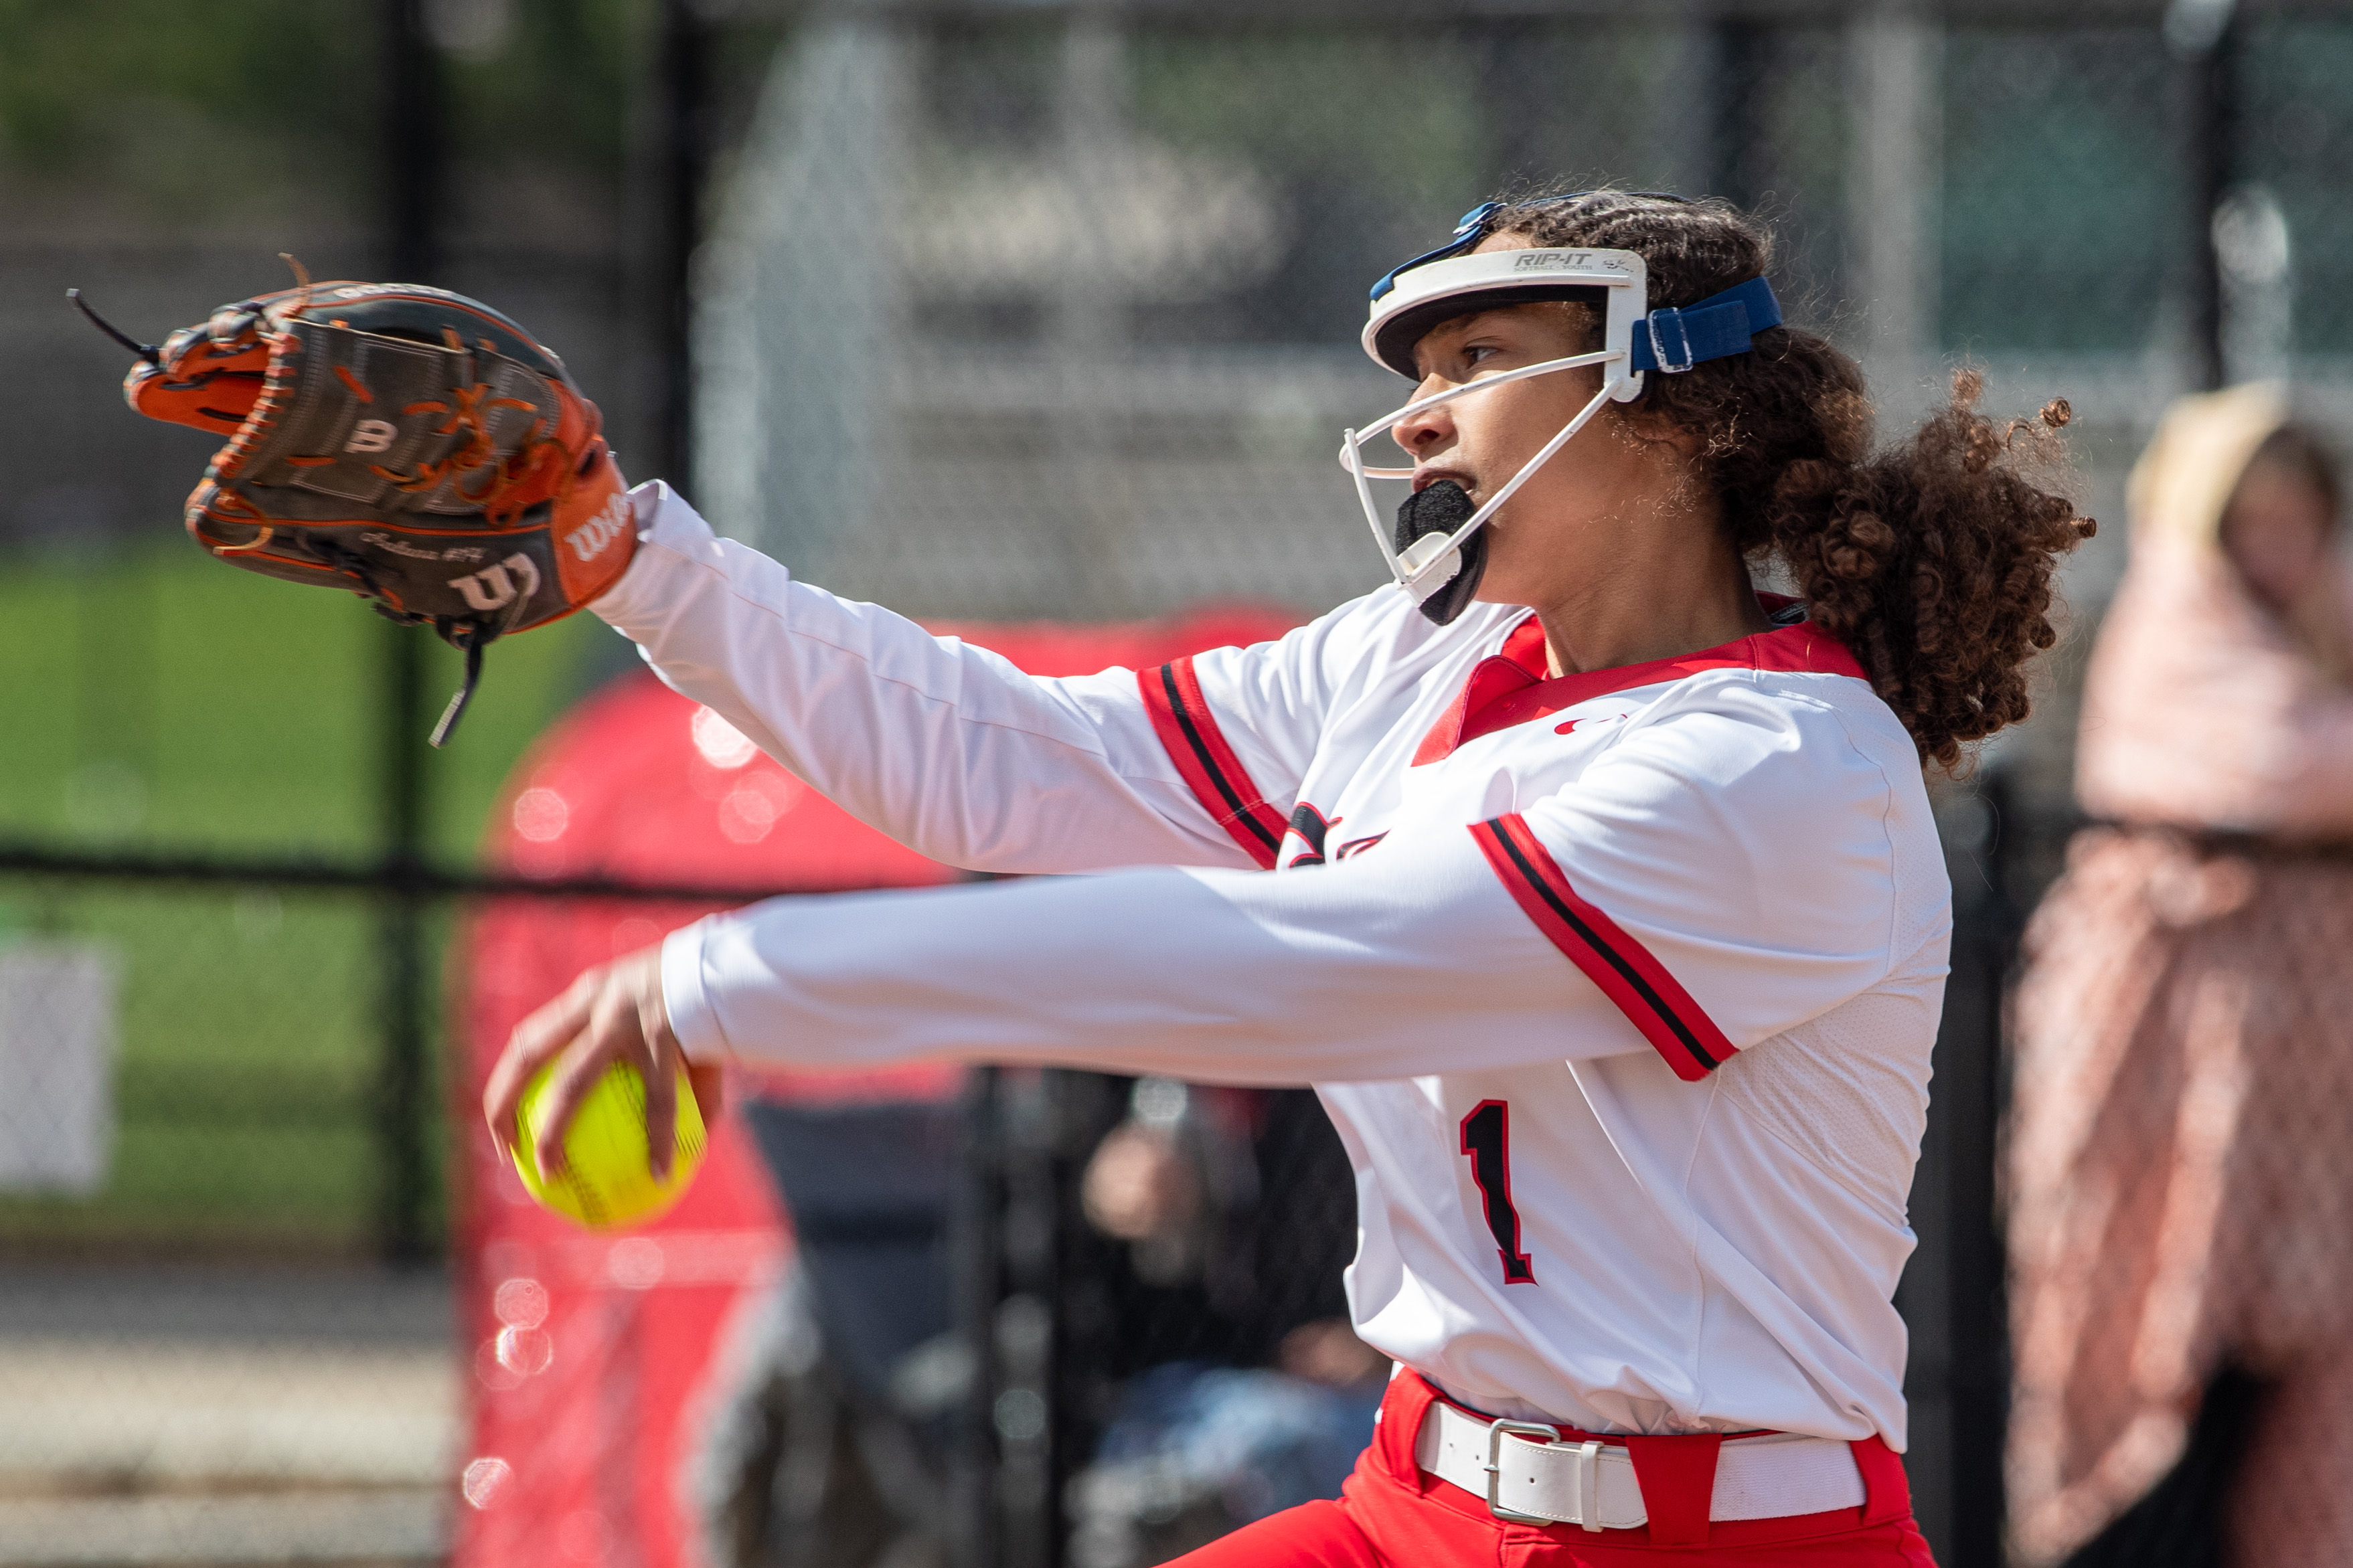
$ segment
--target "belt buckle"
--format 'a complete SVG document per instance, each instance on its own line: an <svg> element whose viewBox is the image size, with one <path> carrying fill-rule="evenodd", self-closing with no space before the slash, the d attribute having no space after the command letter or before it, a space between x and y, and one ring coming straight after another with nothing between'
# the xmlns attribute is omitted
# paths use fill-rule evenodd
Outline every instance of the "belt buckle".
<svg viewBox="0 0 2353 1568"><path fill-rule="evenodd" d="M1545 1447L1564 1446L1556 1428L1548 1425L1496 1418L1488 1426L1485 1501L1493 1516L1504 1521L1542 1525L1576 1522L1588 1531L1599 1532L1602 1528L1599 1521L1599 1455L1603 1444L1594 1439L1575 1446L1578 1448L1577 1518L1569 1521L1511 1510L1499 1501L1502 1444L1507 1435L1540 1437Z"/></svg>

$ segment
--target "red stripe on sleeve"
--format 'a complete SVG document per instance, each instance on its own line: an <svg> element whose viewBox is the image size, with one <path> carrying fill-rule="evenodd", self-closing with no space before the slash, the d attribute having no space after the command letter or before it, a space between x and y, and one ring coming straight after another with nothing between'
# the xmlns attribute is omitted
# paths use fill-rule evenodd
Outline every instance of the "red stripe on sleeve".
<svg viewBox="0 0 2353 1568"><path fill-rule="evenodd" d="M1164 747L1202 805L1261 868L1272 869L1288 823L1281 813L1266 802L1219 727L1200 687L1190 655L1160 667L1137 672L1140 694Z"/></svg>
<svg viewBox="0 0 2353 1568"><path fill-rule="evenodd" d="M1538 929L1613 1002L1682 1079L1697 1082L1737 1051L1693 998L1647 949L1576 892L1554 859L1517 813L1472 826L1472 831L1493 869Z"/></svg>

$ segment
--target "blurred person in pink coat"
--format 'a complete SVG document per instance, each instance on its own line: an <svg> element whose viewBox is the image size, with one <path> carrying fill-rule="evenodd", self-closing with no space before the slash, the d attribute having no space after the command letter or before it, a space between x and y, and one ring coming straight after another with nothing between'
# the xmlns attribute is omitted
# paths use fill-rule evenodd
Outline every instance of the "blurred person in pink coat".
<svg viewBox="0 0 2353 1568"><path fill-rule="evenodd" d="M2014 1016L2015 1079L2005 1159L2015 1367L2007 1471L2014 1551L2029 1565L2065 1559L2120 1518L2181 1460L2208 1388L2227 1371L2259 1390L2217 1466L2230 1479L2217 1504L2224 1560L2274 1568L2353 1563L2353 576L2338 557L2336 467L2274 387L2251 386L2183 401L2170 413L2132 476L2133 563L2103 627L2086 680L2076 786L2094 825L2071 845L2066 872L2032 920Z"/></svg>

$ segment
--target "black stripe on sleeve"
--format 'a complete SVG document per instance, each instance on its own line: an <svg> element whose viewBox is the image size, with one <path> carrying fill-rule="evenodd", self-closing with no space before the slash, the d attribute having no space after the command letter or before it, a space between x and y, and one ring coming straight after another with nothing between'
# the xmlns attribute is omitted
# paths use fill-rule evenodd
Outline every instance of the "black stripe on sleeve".
<svg viewBox="0 0 2353 1568"><path fill-rule="evenodd" d="M1280 837L1271 835L1218 765L1185 700L1176 677L1174 663L1162 665L1160 672L1165 693L1171 710L1193 751L1197 760L1231 809L1232 818L1243 821L1250 832L1271 852L1280 849Z"/></svg>
<svg viewBox="0 0 2353 1568"><path fill-rule="evenodd" d="M1493 836L1533 889L1589 946L1601 954L1705 1069L1712 1071L1721 1065L1641 973L1586 923L1543 878L1501 824L1493 821L1480 825Z"/></svg>

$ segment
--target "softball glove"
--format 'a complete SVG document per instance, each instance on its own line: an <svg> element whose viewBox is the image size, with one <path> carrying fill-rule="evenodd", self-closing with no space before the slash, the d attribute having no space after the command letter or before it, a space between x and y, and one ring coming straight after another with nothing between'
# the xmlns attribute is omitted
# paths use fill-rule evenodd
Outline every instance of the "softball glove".
<svg viewBox="0 0 2353 1568"><path fill-rule="evenodd" d="M421 285L305 281L299 287L220 307L206 322L174 331L160 348L137 343L80 308L140 358L124 381L126 399L140 414L227 437L185 505L186 530L216 559L288 581L349 589L402 625L427 626L467 656L466 679L431 737L444 744L477 684L489 642L568 616L612 585L632 557L636 538L624 481L601 434L601 415L573 384L559 358L496 310L458 294Z"/></svg>

